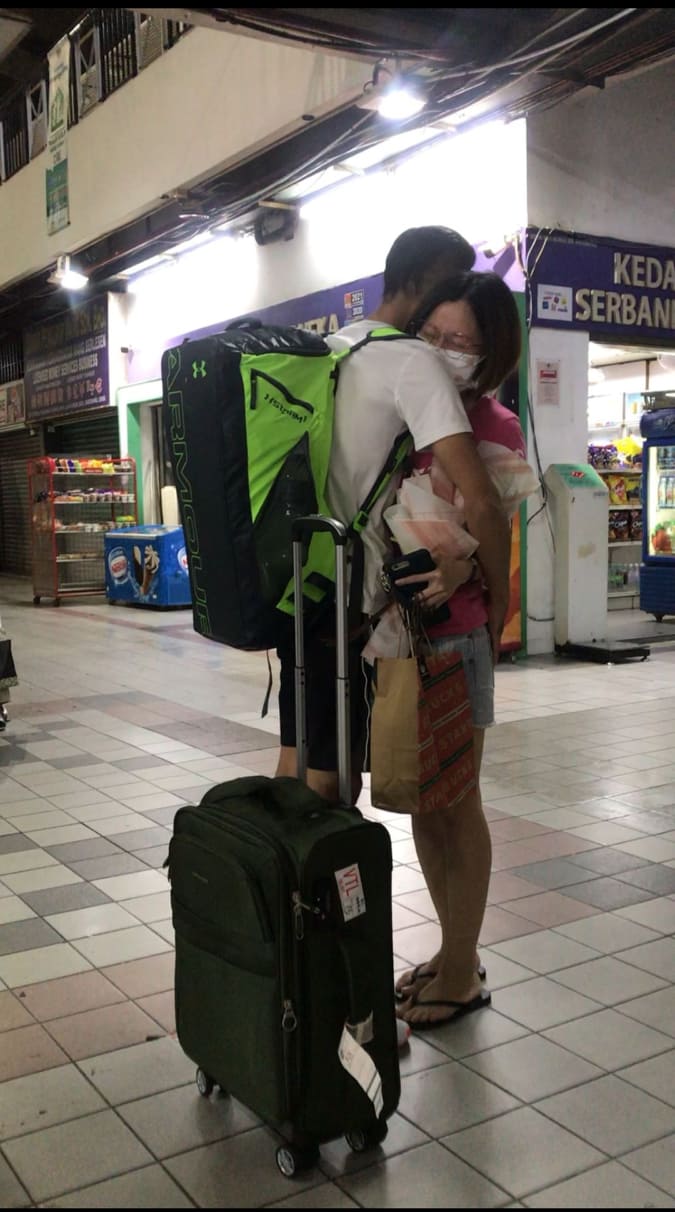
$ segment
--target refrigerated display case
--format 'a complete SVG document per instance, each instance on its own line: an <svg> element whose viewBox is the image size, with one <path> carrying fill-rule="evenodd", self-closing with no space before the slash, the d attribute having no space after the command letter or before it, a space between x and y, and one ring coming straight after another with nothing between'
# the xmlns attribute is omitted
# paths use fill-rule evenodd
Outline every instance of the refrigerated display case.
<svg viewBox="0 0 675 1212"><path fill-rule="evenodd" d="M111 458L60 456L35 458L28 463L29 495L32 511L33 603L38 606L43 598L50 598L56 606L67 596L105 593L104 535L111 529L136 524L136 467L133 458Z"/></svg>
<svg viewBox="0 0 675 1212"><path fill-rule="evenodd" d="M653 614L659 623L665 615L675 615L675 407L658 407L644 413L641 422L641 431L645 439L643 451L643 524L642 563L640 571L640 606L643 611Z"/></svg>
<svg viewBox="0 0 675 1212"><path fill-rule="evenodd" d="M155 607L178 607L192 605L187 556L182 526L147 524L119 531L111 530L104 537L106 564L106 591L109 602L122 602Z"/></svg>

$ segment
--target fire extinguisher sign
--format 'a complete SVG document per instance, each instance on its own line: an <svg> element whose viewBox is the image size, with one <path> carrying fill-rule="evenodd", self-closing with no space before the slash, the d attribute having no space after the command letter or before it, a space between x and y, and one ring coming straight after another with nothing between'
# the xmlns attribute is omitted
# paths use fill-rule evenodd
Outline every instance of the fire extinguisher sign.
<svg viewBox="0 0 675 1212"><path fill-rule="evenodd" d="M538 359L536 365L537 405L551 405L558 406L560 402L560 360L551 361Z"/></svg>

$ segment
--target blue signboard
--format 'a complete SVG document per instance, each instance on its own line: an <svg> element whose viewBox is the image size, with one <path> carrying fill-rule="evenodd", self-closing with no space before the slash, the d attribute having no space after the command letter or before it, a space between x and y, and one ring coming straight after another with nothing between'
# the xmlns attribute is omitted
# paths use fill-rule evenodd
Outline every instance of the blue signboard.
<svg viewBox="0 0 675 1212"><path fill-rule="evenodd" d="M528 228L526 240L527 262L529 269L528 304L532 325L589 332L592 338L661 343L672 342L675 331L675 248L653 246L581 234Z"/></svg>

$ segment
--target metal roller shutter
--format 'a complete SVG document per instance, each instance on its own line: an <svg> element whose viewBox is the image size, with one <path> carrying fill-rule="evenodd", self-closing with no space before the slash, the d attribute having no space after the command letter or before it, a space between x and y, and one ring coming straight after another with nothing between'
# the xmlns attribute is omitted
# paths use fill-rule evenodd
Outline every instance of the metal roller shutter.
<svg viewBox="0 0 675 1212"><path fill-rule="evenodd" d="M113 408L71 419L62 418L57 421L45 423L45 453L50 455L103 456L118 457L120 453L117 408Z"/></svg>
<svg viewBox="0 0 675 1212"><path fill-rule="evenodd" d="M28 460L42 455L42 430L39 426L35 431L23 429L0 436L0 571L17 575L31 575L31 509L29 500L27 468Z"/></svg>

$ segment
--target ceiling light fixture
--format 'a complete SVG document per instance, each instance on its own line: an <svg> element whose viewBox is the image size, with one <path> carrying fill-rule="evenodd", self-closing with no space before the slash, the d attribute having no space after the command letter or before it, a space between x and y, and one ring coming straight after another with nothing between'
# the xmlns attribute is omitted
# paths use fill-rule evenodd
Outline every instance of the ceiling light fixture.
<svg viewBox="0 0 675 1212"><path fill-rule="evenodd" d="M50 284L55 285L67 290L79 290L84 288L88 283L88 277L84 274L71 268L70 255L59 255L57 258L56 267L49 276L47 280Z"/></svg>
<svg viewBox="0 0 675 1212"><path fill-rule="evenodd" d="M372 77L365 85L363 97L356 102L359 108L377 111L381 117L393 121L402 121L419 113L426 106L427 98L419 89L414 78L405 75L397 60L392 60L391 65L385 61L377 63L374 67Z"/></svg>

